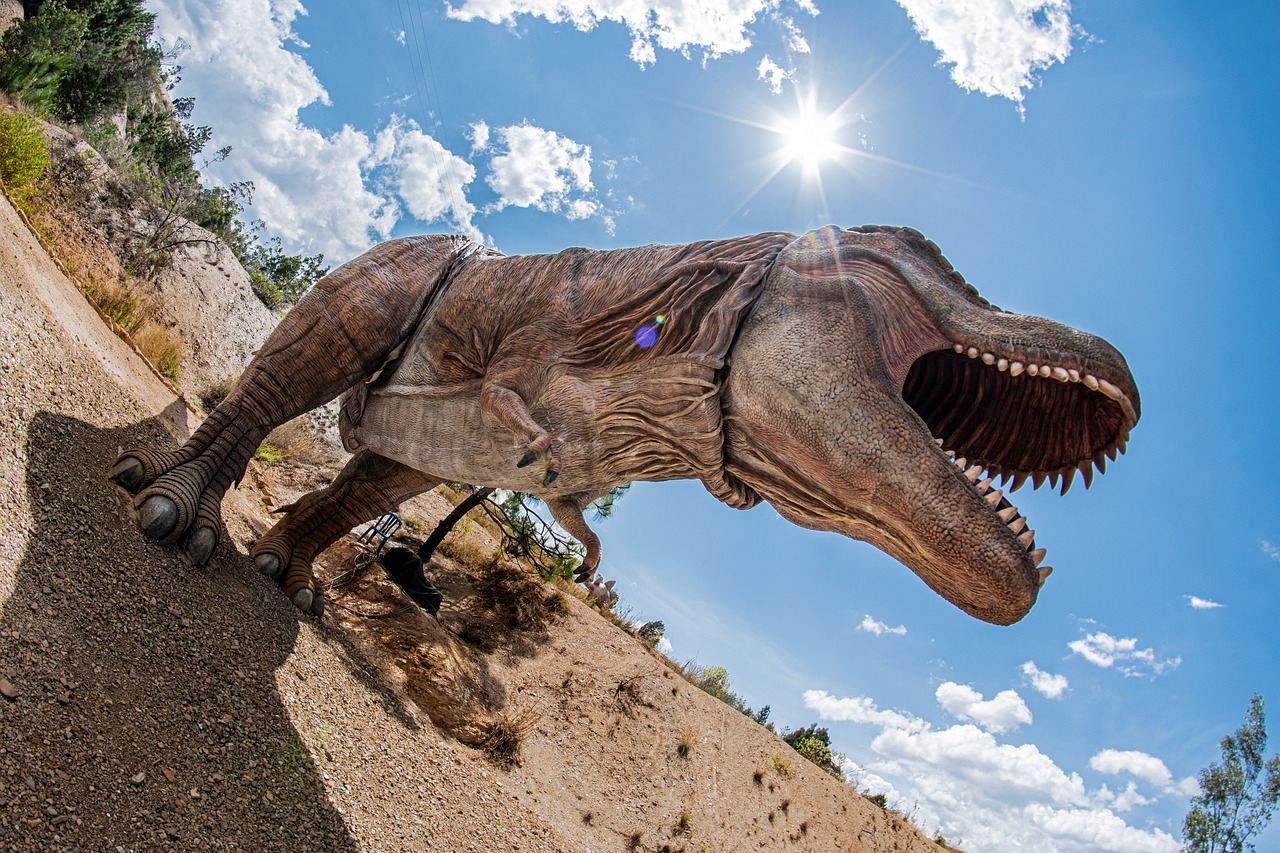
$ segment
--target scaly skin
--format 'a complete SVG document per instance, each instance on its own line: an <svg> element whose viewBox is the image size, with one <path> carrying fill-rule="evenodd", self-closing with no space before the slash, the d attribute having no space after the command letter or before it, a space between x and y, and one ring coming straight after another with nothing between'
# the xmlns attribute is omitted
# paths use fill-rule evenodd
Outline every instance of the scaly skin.
<svg viewBox="0 0 1280 853"><path fill-rule="evenodd" d="M796 524L864 539L899 559L948 600L980 619L1006 625L1026 615L1049 572L1025 519L992 484L991 477L1061 481L1064 492L1078 470L1087 484L1124 445L1139 413L1138 392L1122 356L1105 341L1045 319L1005 313L983 301L926 239L910 229L828 227L804 236L769 234L696 244L508 258L457 238L412 238L385 243L331 274L283 321L229 398L183 448L175 452L129 451L112 470L116 481L138 493L140 523L149 538L182 544L196 563L213 551L220 498L268 429L343 392L343 441L357 456L330 488L304 497L254 549L255 559L303 609L317 606L310 561L344 531L443 479L524 491L543 497L559 522L588 547L582 575L589 580L599 565L600 546L580 514L589 501L625 481L699 478L718 499L742 509L765 499Z"/></svg>

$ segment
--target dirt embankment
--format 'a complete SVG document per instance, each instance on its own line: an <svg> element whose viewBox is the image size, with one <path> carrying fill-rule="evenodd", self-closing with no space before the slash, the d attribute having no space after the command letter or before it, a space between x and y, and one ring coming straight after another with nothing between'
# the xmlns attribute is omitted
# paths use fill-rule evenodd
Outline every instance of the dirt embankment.
<svg viewBox="0 0 1280 853"><path fill-rule="evenodd" d="M0 200L0 596L0 847L7 850L453 850L462 851L783 850L935 851L935 844L794 754L779 738L679 678L655 656L572 594L493 561L497 545L477 523L452 537L431 570L448 597L438 623L409 608L375 567L347 576L369 558L349 539L332 549L319 569L325 579L342 581L323 620L304 619L246 557L247 547L270 522L269 512L333 474L322 466L257 465L224 503L225 538L207 569L190 568L174 550L149 544L136 530L128 501L102 475L121 446L178 443L194 425L190 412L100 320L40 249L8 204ZM505 726L525 732L518 765L494 764L493 735ZM430 493L403 510L428 526L450 509L444 497Z"/></svg>

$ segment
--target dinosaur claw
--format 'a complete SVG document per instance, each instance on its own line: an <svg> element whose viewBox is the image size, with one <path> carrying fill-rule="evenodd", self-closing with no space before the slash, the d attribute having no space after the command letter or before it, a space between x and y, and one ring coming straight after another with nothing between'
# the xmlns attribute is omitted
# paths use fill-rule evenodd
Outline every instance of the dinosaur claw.
<svg viewBox="0 0 1280 853"><path fill-rule="evenodd" d="M144 501L138 512L140 528L146 537L153 540L161 540L171 534L178 522L179 511L175 501L161 495L153 495Z"/></svg>
<svg viewBox="0 0 1280 853"><path fill-rule="evenodd" d="M136 457L126 456L116 462L108 472L108 477L117 484L131 493L136 493L142 484L144 473L143 465Z"/></svg>
<svg viewBox="0 0 1280 853"><path fill-rule="evenodd" d="M305 613L311 609L315 596L311 589L304 587L293 594L291 600L297 608Z"/></svg>
<svg viewBox="0 0 1280 853"><path fill-rule="evenodd" d="M218 540L217 532L212 528L203 526L198 528L189 535L183 547L186 557L197 567L205 565L212 556Z"/></svg>
<svg viewBox="0 0 1280 853"><path fill-rule="evenodd" d="M527 450L517 462L515 467L522 468L527 466L537 459L537 454L531 450Z"/></svg>
<svg viewBox="0 0 1280 853"><path fill-rule="evenodd" d="M553 469L547 471L542 484L544 486L549 486L555 482L559 475L559 472Z"/></svg>
<svg viewBox="0 0 1280 853"><path fill-rule="evenodd" d="M255 559L255 563L260 571L269 578L274 579L278 576L281 570L281 563L278 557L272 554L265 553L258 555Z"/></svg>

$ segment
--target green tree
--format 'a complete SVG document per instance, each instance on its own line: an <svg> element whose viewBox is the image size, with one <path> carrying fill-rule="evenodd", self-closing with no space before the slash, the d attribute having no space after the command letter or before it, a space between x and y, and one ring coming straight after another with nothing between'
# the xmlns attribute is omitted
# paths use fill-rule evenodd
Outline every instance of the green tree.
<svg viewBox="0 0 1280 853"><path fill-rule="evenodd" d="M650 649L655 649L663 637L665 632L665 625L663 621L657 620L643 623L636 631L636 635L639 640Z"/></svg>
<svg viewBox="0 0 1280 853"><path fill-rule="evenodd" d="M1183 832L1185 853L1242 853L1255 847L1248 839L1266 827L1280 798L1280 757L1264 758L1267 742L1264 701L1259 694L1252 698L1243 726L1221 740L1222 763L1212 763L1199 774L1200 793L1191 799L1192 808L1185 818Z"/></svg>
<svg viewBox="0 0 1280 853"><path fill-rule="evenodd" d="M827 729L815 724L784 734L783 740L804 757L825 771L841 779L842 774L836 753L831 750L830 736Z"/></svg>

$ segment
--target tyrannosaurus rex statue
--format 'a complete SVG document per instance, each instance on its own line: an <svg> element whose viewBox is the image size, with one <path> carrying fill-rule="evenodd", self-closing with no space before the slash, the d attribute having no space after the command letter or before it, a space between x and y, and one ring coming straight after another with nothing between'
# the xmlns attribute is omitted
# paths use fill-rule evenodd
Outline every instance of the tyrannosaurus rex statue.
<svg viewBox="0 0 1280 853"><path fill-rule="evenodd" d="M986 302L917 231L890 227L824 228L802 236L774 233L684 245L507 257L458 236L411 237L386 242L328 275L282 320L226 399L177 451L129 450L111 468L112 479L136 495L139 523L147 538L181 545L196 565L209 560L219 537L221 500L270 429L341 394L340 430L353 458L330 486L305 496L251 549L254 560L302 610L321 608L310 562L349 529L446 480L525 491L543 498L560 525L586 545L585 568L599 567L600 542L583 521L582 508L613 486L636 480L700 479L714 496L739 509L767 500L791 522L867 541L903 562L937 592L978 619L1008 625L1028 613L1049 571L1025 519L991 482L997 476L1069 487L1078 469L1087 484L1124 445L1139 416L1139 392L1122 356L1104 340L1041 318L1007 313Z"/></svg>

